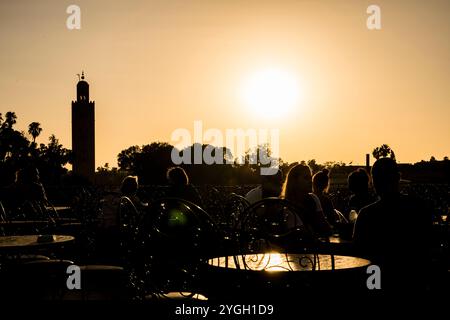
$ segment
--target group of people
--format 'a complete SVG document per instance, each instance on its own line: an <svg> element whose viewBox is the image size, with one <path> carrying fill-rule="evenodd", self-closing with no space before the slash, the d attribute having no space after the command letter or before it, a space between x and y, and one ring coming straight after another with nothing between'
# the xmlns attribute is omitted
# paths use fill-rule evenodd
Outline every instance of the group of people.
<svg viewBox="0 0 450 320"><path fill-rule="evenodd" d="M196 188L190 184L189 177L183 168L179 167L172 167L167 170L166 176L168 185L165 195L167 197L181 198L182 199L187 200L201 207L202 207L202 200ZM137 207L147 206L148 204L142 202L137 195L139 187L138 181L138 177L134 176L128 176L123 179L121 186L121 195L129 198L133 203Z"/></svg>
<svg viewBox="0 0 450 320"><path fill-rule="evenodd" d="M420 252L421 256L425 257L429 247L431 220L431 209L420 200L400 193L400 175L396 161L389 158L382 158L375 162L371 171L371 176L362 168L356 170L348 175L348 187L352 194L348 204L349 209L358 213L356 220L353 224L353 241L359 254L381 265L395 266L402 265L400 262ZM276 197L287 200L301 209L301 218L303 223L311 228L318 236L326 237L332 234L334 228L340 223L351 223L347 212L342 216L334 207L328 193L330 182L329 171L324 169L312 175L310 168L303 164L298 164L290 168L285 178L280 170L274 175L261 176L261 184L247 193L245 197L248 202L252 204L269 197ZM181 198L192 202L202 207L202 200L195 187L190 184L188 176L181 167L172 167L167 172L168 187L166 196ZM121 190L123 195L127 196L136 204L141 204L137 194L138 186L137 177L128 176L123 181ZM372 182L376 197L370 191L370 182Z"/></svg>
<svg viewBox="0 0 450 320"><path fill-rule="evenodd" d="M427 281L425 277L430 264L429 256L432 221L431 208L421 200L400 193L400 175L396 161L389 158L381 158L375 162L371 170L371 179L365 170L360 168L348 175L348 188L352 193L348 205L352 212L358 212L354 222L348 215L343 217L349 223L353 223L353 244L358 255L369 259L380 267L383 272L386 286L397 289L423 289ZM266 197L279 197L287 200L301 208L303 222L313 229L317 235L322 236L330 235L332 228L338 222L339 214L334 208L332 202L327 194L330 182L329 177L329 171L325 169L313 175L309 167L301 163L291 168L284 179L281 171L272 176L263 176L261 185L247 193L246 198L250 203L254 203ZM370 179L372 183L377 196L372 195L369 191Z"/></svg>
<svg viewBox="0 0 450 320"><path fill-rule="evenodd" d="M323 169L313 175L308 165L301 164L297 164L290 169L285 179L281 170L274 175L261 176L261 185L249 191L245 197L250 204L254 203L268 197L276 197L288 200L295 205L301 210L303 222L310 227L314 232L320 236L329 236L339 223L350 220L348 213L344 214L335 209L333 203L328 194L330 183L329 170ZM364 169L357 169L348 176L348 185L352 194L349 200L349 209L357 211L376 200L369 192L369 177L367 173Z"/></svg>
<svg viewBox="0 0 450 320"><path fill-rule="evenodd" d="M363 169L357 169L348 176L348 187L352 194L349 200L348 207L358 213L353 228L353 243L359 255L365 257L386 270L386 278L397 279L392 282L402 286L410 286L413 277L413 284L426 282L422 275L427 272L418 272L417 268L408 269L404 263L413 262L421 263L419 271L425 271L429 265L429 253L432 223L431 208L420 200L400 193L400 175L397 164L392 158L381 158L375 162L371 170L371 176ZM265 198L276 197L287 200L301 209L303 223L309 226L319 236L326 237L330 235L342 217L346 220L351 220L349 216L340 216L328 195L330 182L329 171L324 169L312 175L310 168L303 164L298 164L290 168L285 178L280 169L275 175L261 176L261 184L247 193L245 197L251 205ZM7 202L11 205L16 205L25 201L46 201L47 197L39 178L38 170L31 168L25 168L17 172L15 183L8 188L8 197ZM181 167L172 167L167 172L168 186L166 196L188 200L202 207L202 200L198 192L189 182L189 177ZM121 194L128 197L137 206L147 206L139 198L137 194L139 187L137 177L129 176L122 181ZM370 181L372 182L376 197L369 191Z"/></svg>

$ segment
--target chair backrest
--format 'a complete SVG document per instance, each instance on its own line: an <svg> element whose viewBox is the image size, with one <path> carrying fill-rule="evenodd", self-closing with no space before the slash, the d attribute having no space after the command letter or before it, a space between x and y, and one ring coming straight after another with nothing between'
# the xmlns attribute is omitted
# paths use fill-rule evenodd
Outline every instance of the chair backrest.
<svg viewBox="0 0 450 320"><path fill-rule="evenodd" d="M41 201L40 204L42 208L42 210L46 210L45 211L46 216L50 219L59 219L60 217L58 213L58 212L50 201L46 200L45 201Z"/></svg>
<svg viewBox="0 0 450 320"><path fill-rule="evenodd" d="M293 204L287 200L276 198L266 198L253 204L245 210L238 224L236 233L239 234L239 250L243 253L259 252L258 253L271 251L284 252L308 246L317 241L317 239L308 226L304 224L302 217L302 208Z"/></svg>
<svg viewBox="0 0 450 320"><path fill-rule="evenodd" d="M16 234L39 234L44 233L49 234L53 232L56 225L55 219L57 216L56 211L49 201L25 201L19 206L10 209L6 217L6 221L24 221L24 224L13 225L9 225L8 229L4 228L4 233L8 233L9 235Z"/></svg>
<svg viewBox="0 0 450 320"><path fill-rule="evenodd" d="M143 240L148 248L160 254L169 255L191 255L194 257L202 256L214 252L215 246L219 245L220 239L220 231L215 222L205 211L195 204L186 200L178 198L164 198L156 201L151 204L147 213L143 218L141 222Z"/></svg>
<svg viewBox="0 0 450 320"><path fill-rule="evenodd" d="M235 193L231 193L225 200L224 205L224 211L223 215L222 222L226 227L232 230L236 228L246 209L251 205L246 198L242 196Z"/></svg>
<svg viewBox="0 0 450 320"><path fill-rule="evenodd" d="M188 201L177 198L163 198L150 203L148 210L140 222L139 237L140 251L137 255L138 275L144 284L144 292L156 293L172 291L176 288L188 291L197 286L199 275L200 262L205 258L212 256L221 247L221 234L214 221L203 209Z"/></svg>
<svg viewBox="0 0 450 320"><path fill-rule="evenodd" d="M49 201L40 200L38 201L26 201L19 207L14 209L15 213L15 219L24 220L45 220L54 223L58 216L57 212L53 206Z"/></svg>
<svg viewBox="0 0 450 320"><path fill-rule="evenodd" d="M138 223L141 217L140 213L136 208L133 202L128 197L124 196L120 198L118 209L119 231L121 254L123 260L127 267L134 262L138 250L137 245L138 238L139 232L139 227Z"/></svg>
<svg viewBox="0 0 450 320"><path fill-rule="evenodd" d="M336 222L341 223L349 223L348 219L345 217L343 213L336 209L334 209L335 217Z"/></svg>
<svg viewBox="0 0 450 320"><path fill-rule="evenodd" d="M136 228L139 226L137 224L140 218L140 214L136 207L130 198L125 196L121 196L119 204L119 228L122 230L130 231L134 228Z"/></svg>

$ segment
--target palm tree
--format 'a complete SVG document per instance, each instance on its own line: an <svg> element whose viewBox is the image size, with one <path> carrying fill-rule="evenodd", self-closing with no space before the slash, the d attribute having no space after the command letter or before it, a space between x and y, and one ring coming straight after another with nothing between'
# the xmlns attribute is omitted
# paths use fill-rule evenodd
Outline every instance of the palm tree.
<svg viewBox="0 0 450 320"><path fill-rule="evenodd" d="M40 123L36 122L31 122L33 123L30 123L28 128L28 132L33 138L33 144L34 144L36 139L40 134L42 132L42 128L40 127Z"/></svg>
<svg viewBox="0 0 450 320"><path fill-rule="evenodd" d="M13 125L16 124L17 120L17 116L16 116L15 112L10 112L10 111L5 114L5 119L3 123L2 122L2 126L7 128L12 129Z"/></svg>

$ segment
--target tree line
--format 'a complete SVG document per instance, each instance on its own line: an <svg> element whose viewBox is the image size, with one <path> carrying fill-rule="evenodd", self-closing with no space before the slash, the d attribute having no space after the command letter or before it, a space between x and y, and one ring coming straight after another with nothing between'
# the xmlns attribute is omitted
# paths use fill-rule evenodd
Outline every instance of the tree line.
<svg viewBox="0 0 450 320"><path fill-rule="evenodd" d="M224 164L207 164L203 162L199 164L180 164L189 175L193 184L230 185L254 184L260 182L259 168L264 165L259 158L259 149L263 148L266 153L270 155L270 147L266 145L261 145L256 148L248 150L241 158L236 158L230 163L224 160ZM141 184L166 184L165 174L168 168L174 166L171 157L173 146L165 142L153 142L153 143L141 146L135 145L121 151L118 155L118 169L114 168L115 172L126 172L138 176ZM429 182L450 183L450 162L446 156L441 162L432 157L429 161L423 161L413 164L401 164L399 168L403 171L403 178L419 182ZM319 163L314 159L290 163L279 158L277 162L285 175L291 167L299 163L308 165L311 169L313 174L325 168L330 169L332 176L338 177L339 183L345 183L347 175L358 167L348 163L330 161L323 163ZM373 149L372 156L376 159L385 157L396 158L394 151L386 143ZM181 155L186 152L192 155L196 145L195 144L179 151ZM228 149L220 153L225 157L234 157ZM104 167L98 169L106 172L111 169ZM202 151L209 145L201 145ZM220 147L211 146L217 151Z"/></svg>
<svg viewBox="0 0 450 320"><path fill-rule="evenodd" d="M66 166L72 163L72 151L63 147L54 134L50 135L47 144L42 143L38 145L35 140L44 132L39 122L33 122L29 124L27 132L16 130L17 117L15 113L10 111L3 116L0 112L0 186L5 186L13 182L16 171L27 166L35 166L39 170L42 182L47 185L76 184L76 177L71 176ZM227 185L255 184L260 182L259 169L267 163L260 160L261 150L270 157L270 146L262 145L250 150L240 157L234 158L230 151L223 147L212 146L212 153L214 157L216 152L224 157L224 164L194 164L194 150L199 147L203 151L211 146L194 144L178 151L181 156L187 153L192 157L191 164L180 164L189 174L192 184ZM138 176L141 184L158 185L166 183L166 170L174 165L171 156L174 146L165 142L153 142L142 146L133 145L123 150L117 155L118 168L111 168L108 163L101 167L97 168L96 181L101 184L118 184L125 175L129 174ZM441 161L432 156L430 161L423 161L413 164L405 164L400 166L404 178L414 181L450 183L450 162L447 156ZM314 173L326 168L331 169L332 175L341 176L341 180L345 182L345 176L357 167L350 163L336 162L331 161L320 164L314 159L289 163L280 158L276 160L281 170L286 174L290 167L298 163L307 164ZM373 149L372 156L376 159L383 157L390 157L395 159L395 153L386 143Z"/></svg>
<svg viewBox="0 0 450 320"><path fill-rule="evenodd" d="M3 116L0 112L0 182L1 186L6 186L14 181L16 171L27 166L33 166L39 169L41 180L44 184L55 185L61 184L63 177L67 174L68 170L65 166L71 162L72 155L71 150L64 148L54 134L50 135L47 144L41 143L37 145L36 140L43 130L39 122L33 122L29 124L27 132L16 130L17 116L14 112L9 111Z"/></svg>

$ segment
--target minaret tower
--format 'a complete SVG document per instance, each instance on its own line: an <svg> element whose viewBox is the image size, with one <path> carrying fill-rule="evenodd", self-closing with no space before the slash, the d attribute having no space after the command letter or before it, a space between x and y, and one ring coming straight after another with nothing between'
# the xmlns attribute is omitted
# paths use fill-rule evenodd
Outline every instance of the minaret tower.
<svg viewBox="0 0 450 320"><path fill-rule="evenodd" d="M72 139L73 163L73 170L74 174L81 176L93 182L95 170L95 101L89 101L89 85L85 80L84 72L82 72L81 78L77 84L77 100L72 102Z"/></svg>

